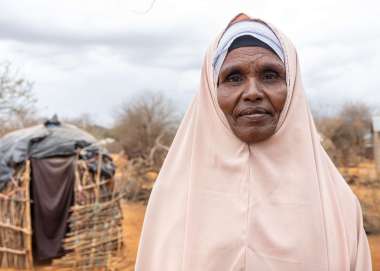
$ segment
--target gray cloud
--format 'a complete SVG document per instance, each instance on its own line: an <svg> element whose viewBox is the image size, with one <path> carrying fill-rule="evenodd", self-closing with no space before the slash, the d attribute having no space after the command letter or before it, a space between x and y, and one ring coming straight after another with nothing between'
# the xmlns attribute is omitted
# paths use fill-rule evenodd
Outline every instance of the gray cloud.
<svg viewBox="0 0 380 271"><path fill-rule="evenodd" d="M301 61L301 68L307 94L312 101L339 102L343 100L364 99L372 103L380 103L380 96L377 92L380 79L377 75L380 59L376 49L380 47L378 11L379 4L364 5L342 0L338 3L322 0L312 4L297 0L276 3L276 10L270 3L253 3L241 0L229 2L195 0L191 2L168 0L158 1L150 13L144 16L131 13L133 1L117 1L119 6L103 1L96 2L90 1L77 2L66 5L42 0L30 2L6 1L0 4L0 50L4 59L8 59L23 71L27 77L34 81L40 107L43 114L58 113L71 116L86 112L92 113L101 123L110 123L115 109L121 101L144 89L162 91L172 98L183 112L197 89L203 56L209 43L233 15L242 10L255 11L255 15L273 22L287 33L297 46ZM343 2L345 10L340 9Z"/></svg>
<svg viewBox="0 0 380 271"><path fill-rule="evenodd" d="M42 55L49 57L52 55L56 57L63 54L82 55L98 48L103 48L110 53L119 56L132 64L142 66L146 65L172 69L190 69L199 68L202 48L196 35L193 29L188 26L178 25L177 29L173 28L166 28L160 31L152 31L151 29L116 31L97 32L69 31L65 29L52 29L46 26L38 26L34 28L29 27L28 25L17 22L10 22L0 18L0 40L16 42L16 43L31 47L32 55L40 54L38 48L42 48Z"/></svg>

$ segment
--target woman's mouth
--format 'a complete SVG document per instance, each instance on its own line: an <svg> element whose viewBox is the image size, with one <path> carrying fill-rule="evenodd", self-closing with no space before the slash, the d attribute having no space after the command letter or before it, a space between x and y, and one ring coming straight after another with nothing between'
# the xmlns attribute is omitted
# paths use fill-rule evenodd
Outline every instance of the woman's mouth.
<svg viewBox="0 0 380 271"><path fill-rule="evenodd" d="M250 107L252 108L247 108L242 110L238 112L237 117L237 119L245 119L251 121L257 122L265 119L271 116L272 114L267 110L261 107Z"/></svg>

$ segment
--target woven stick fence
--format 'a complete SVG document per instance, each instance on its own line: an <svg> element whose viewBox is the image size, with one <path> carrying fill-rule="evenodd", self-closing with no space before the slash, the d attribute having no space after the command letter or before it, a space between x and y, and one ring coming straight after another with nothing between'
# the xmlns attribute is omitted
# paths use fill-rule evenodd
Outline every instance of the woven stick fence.
<svg viewBox="0 0 380 271"><path fill-rule="evenodd" d="M31 243L31 232L30 203L29 187L30 179L30 171L29 162L27 162L16 169L12 179L2 191L0 194L0 267L11 267L19 269L33 268L33 263Z"/></svg>
<svg viewBox="0 0 380 271"><path fill-rule="evenodd" d="M102 179L100 170L102 162L99 157L97 164L98 164L98 170L96 174L91 174L84 161L77 160L75 195L75 204L71 209L69 224L70 230L64 241L65 256L54 261L53 265L60 268L83 270L116 270L116 266L122 261L121 254L123 237L122 226L122 212L120 202L123 196L118 190L118 185L115 184L113 179Z"/></svg>
<svg viewBox="0 0 380 271"><path fill-rule="evenodd" d="M91 174L85 161L77 160L76 167L75 202L71 209L69 224L70 230L65 237L63 245L66 252L64 257L54 260L53 265L70 270L117 270L123 260L121 256L123 235L122 228L122 212L120 202L123 195L119 190L119 185L115 184L113 179L103 179L100 172L101 164L100 159L97 174ZM33 269L31 216L29 187L30 183L30 163L28 161L16 169L12 181L7 184L0 194L0 267L22 269Z"/></svg>

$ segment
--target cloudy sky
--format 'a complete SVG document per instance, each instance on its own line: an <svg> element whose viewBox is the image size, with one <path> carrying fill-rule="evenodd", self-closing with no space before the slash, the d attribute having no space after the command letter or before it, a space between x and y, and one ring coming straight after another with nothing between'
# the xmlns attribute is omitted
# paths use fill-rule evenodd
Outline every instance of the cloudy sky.
<svg viewBox="0 0 380 271"><path fill-rule="evenodd" d="M121 103L146 90L163 92L173 100L180 111L184 111L197 90L202 59L205 51L210 42L235 14L244 12L271 22L288 35L296 46L300 56L304 84L309 100L322 108L347 101L364 101L380 109L380 4L377 0L345 1L320 0L316 1L292 0L287 1L193 0L156 0L150 10L146 12L152 4L152 0L108 0L22 1L0 0L0 61L9 61L25 77L35 83L34 88L41 114L46 116L56 113L67 118L89 112L96 121L104 125L111 125L117 108Z"/></svg>

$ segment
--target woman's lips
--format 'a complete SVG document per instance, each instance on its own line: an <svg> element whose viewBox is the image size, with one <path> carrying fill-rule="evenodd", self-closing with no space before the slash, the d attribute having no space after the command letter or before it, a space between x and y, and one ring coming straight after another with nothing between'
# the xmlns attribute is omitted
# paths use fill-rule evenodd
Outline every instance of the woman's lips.
<svg viewBox="0 0 380 271"><path fill-rule="evenodd" d="M272 116L272 114L267 110L263 108L248 108L240 111L237 115L237 120L241 119L242 120L247 120L251 122L258 122L267 119L267 118Z"/></svg>

